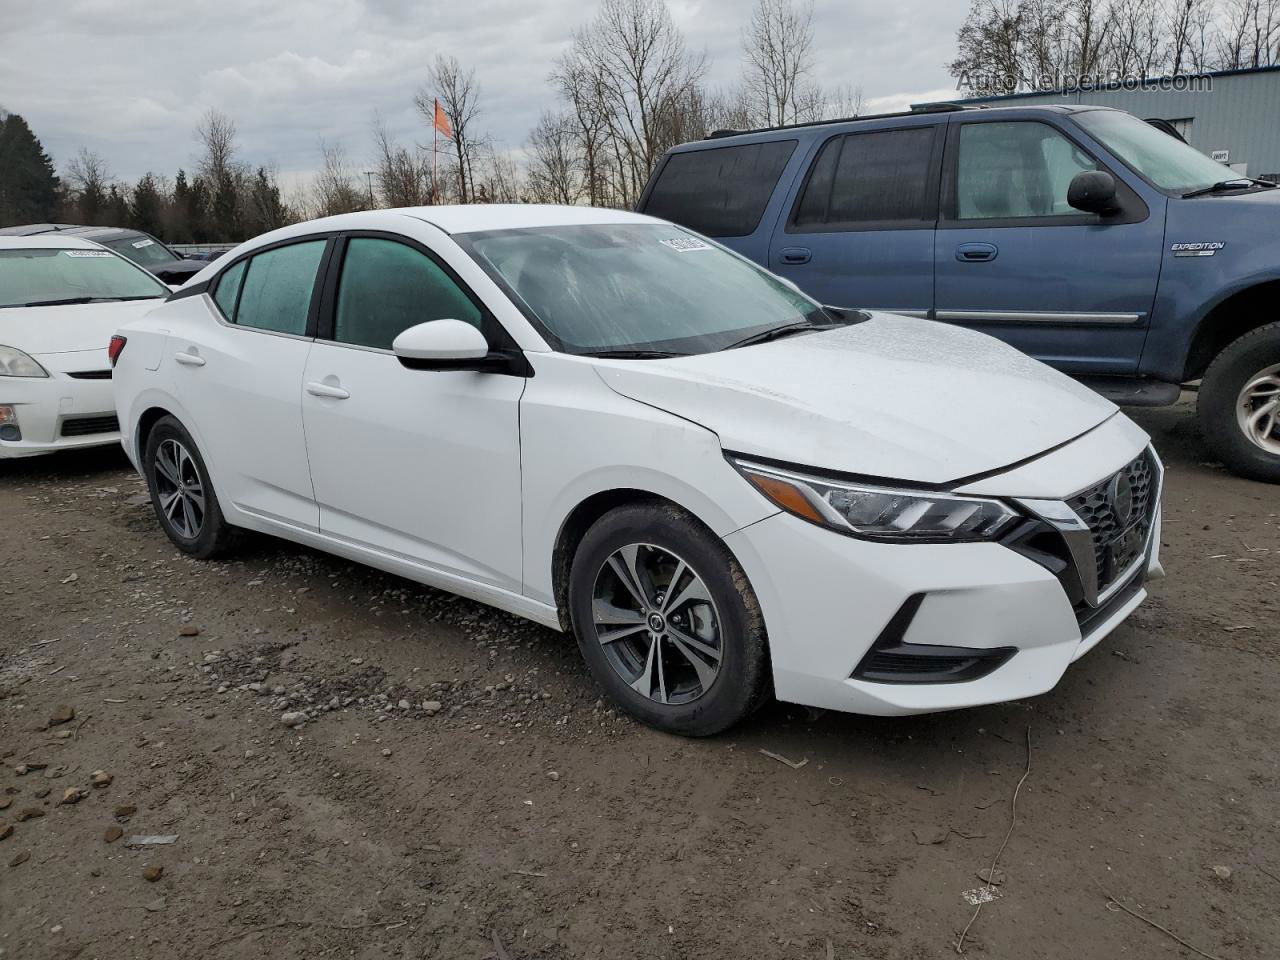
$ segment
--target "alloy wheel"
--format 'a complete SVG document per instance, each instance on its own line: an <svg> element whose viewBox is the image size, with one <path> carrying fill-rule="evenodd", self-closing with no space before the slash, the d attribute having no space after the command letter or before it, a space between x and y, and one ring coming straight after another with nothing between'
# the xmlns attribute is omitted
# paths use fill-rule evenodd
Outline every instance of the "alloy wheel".
<svg viewBox="0 0 1280 960"><path fill-rule="evenodd" d="M1280 454L1280 363L1266 368L1250 378L1240 393L1237 404L1237 420L1241 430L1252 443L1271 454Z"/></svg>
<svg viewBox="0 0 1280 960"><path fill-rule="evenodd" d="M174 439L166 439L158 446L154 464L155 483L161 512L166 521L179 536L189 540L197 538L203 529L206 515L206 497L199 471L192 456L182 443Z"/></svg>
<svg viewBox="0 0 1280 960"><path fill-rule="evenodd" d="M686 704L708 692L720 672L724 651L720 617L707 586L696 570L670 550L649 544L633 543L614 551L598 570L592 596L593 628L610 665L631 688L643 696L660 704Z"/></svg>

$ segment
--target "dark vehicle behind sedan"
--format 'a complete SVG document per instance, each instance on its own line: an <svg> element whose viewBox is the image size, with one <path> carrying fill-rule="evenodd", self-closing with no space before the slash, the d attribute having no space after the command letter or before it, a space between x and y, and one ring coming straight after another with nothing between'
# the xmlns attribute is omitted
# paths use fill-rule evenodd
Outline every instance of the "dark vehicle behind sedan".
<svg viewBox="0 0 1280 960"><path fill-rule="evenodd" d="M30 236L54 233L78 236L98 243L116 252L149 271L165 284L180 285L205 266L205 262L183 258L155 237L141 231L126 228L46 223L0 229L0 235Z"/></svg>

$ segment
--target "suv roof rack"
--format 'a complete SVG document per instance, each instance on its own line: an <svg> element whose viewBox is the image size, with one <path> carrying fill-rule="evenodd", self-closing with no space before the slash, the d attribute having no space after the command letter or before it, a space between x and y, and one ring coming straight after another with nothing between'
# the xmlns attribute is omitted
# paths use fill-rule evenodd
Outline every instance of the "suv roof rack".
<svg viewBox="0 0 1280 960"><path fill-rule="evenodd" d="M757 133L779 131L851 122L876 120L936 113L944 113L980 109L977 106L951 102L939 102L920 105L908 111L904 111L854 116L741 130L733 129L717 129L705 137L706 140Z"/></svg>

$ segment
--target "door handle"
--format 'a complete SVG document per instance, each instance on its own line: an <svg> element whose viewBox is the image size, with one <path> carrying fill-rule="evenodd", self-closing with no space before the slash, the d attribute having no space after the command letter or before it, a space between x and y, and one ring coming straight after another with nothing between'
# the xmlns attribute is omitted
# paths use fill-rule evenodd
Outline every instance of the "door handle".
<svg viewBox="0 0 1280 960"><path fill-rule="evenodd" d="M957 260L963 262L988 262L994 260L998 255L998 248L993 244L981 242L961 243L956 249L955 255Z"/></svg>
<svg viewBox="0 0 1280 960"><path fill-rule="evenodd" d="M174 358L176 362L187 366L200 367L204 366L206 363L205 359L194 353L190 352L177 352Z"/></svg>
<svg viewBox="0 0 1280 960"><path fill-rule="evenodd" d="M351 396L348 391L340 387L320 382L307 382L306 389L308 393L314 396L335 399L347 399Z"/></svg>
<svg viewBox="0 0 1280 960"><path fill-rule="evenodd" d="M809 248L799 247L785 247L780 250L780 258L782 263L795 265L809 262L813 253Z"/></svg>

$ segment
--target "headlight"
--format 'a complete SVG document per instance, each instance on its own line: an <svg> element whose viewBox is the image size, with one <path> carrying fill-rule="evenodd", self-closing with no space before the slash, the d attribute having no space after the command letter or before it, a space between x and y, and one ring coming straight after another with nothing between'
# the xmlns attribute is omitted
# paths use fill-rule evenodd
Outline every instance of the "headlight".
<svg viewBox="0 0 1280 960"><path fill-rule="evenodd" d="M1006 530L1020 516L1002 501L913 490L884 488L813 476L731 458L732 462L744 477L779 507L803 519L855 537L896 542L955 542L992 540Z"/></svg>
<svg viewBox="0 0 1280 960"><path fill-rule="evenodd" d="M24 352L15 348L7 346L0 346L0 376L32 378L47 378L48 374L41 365Z"/></svg>

